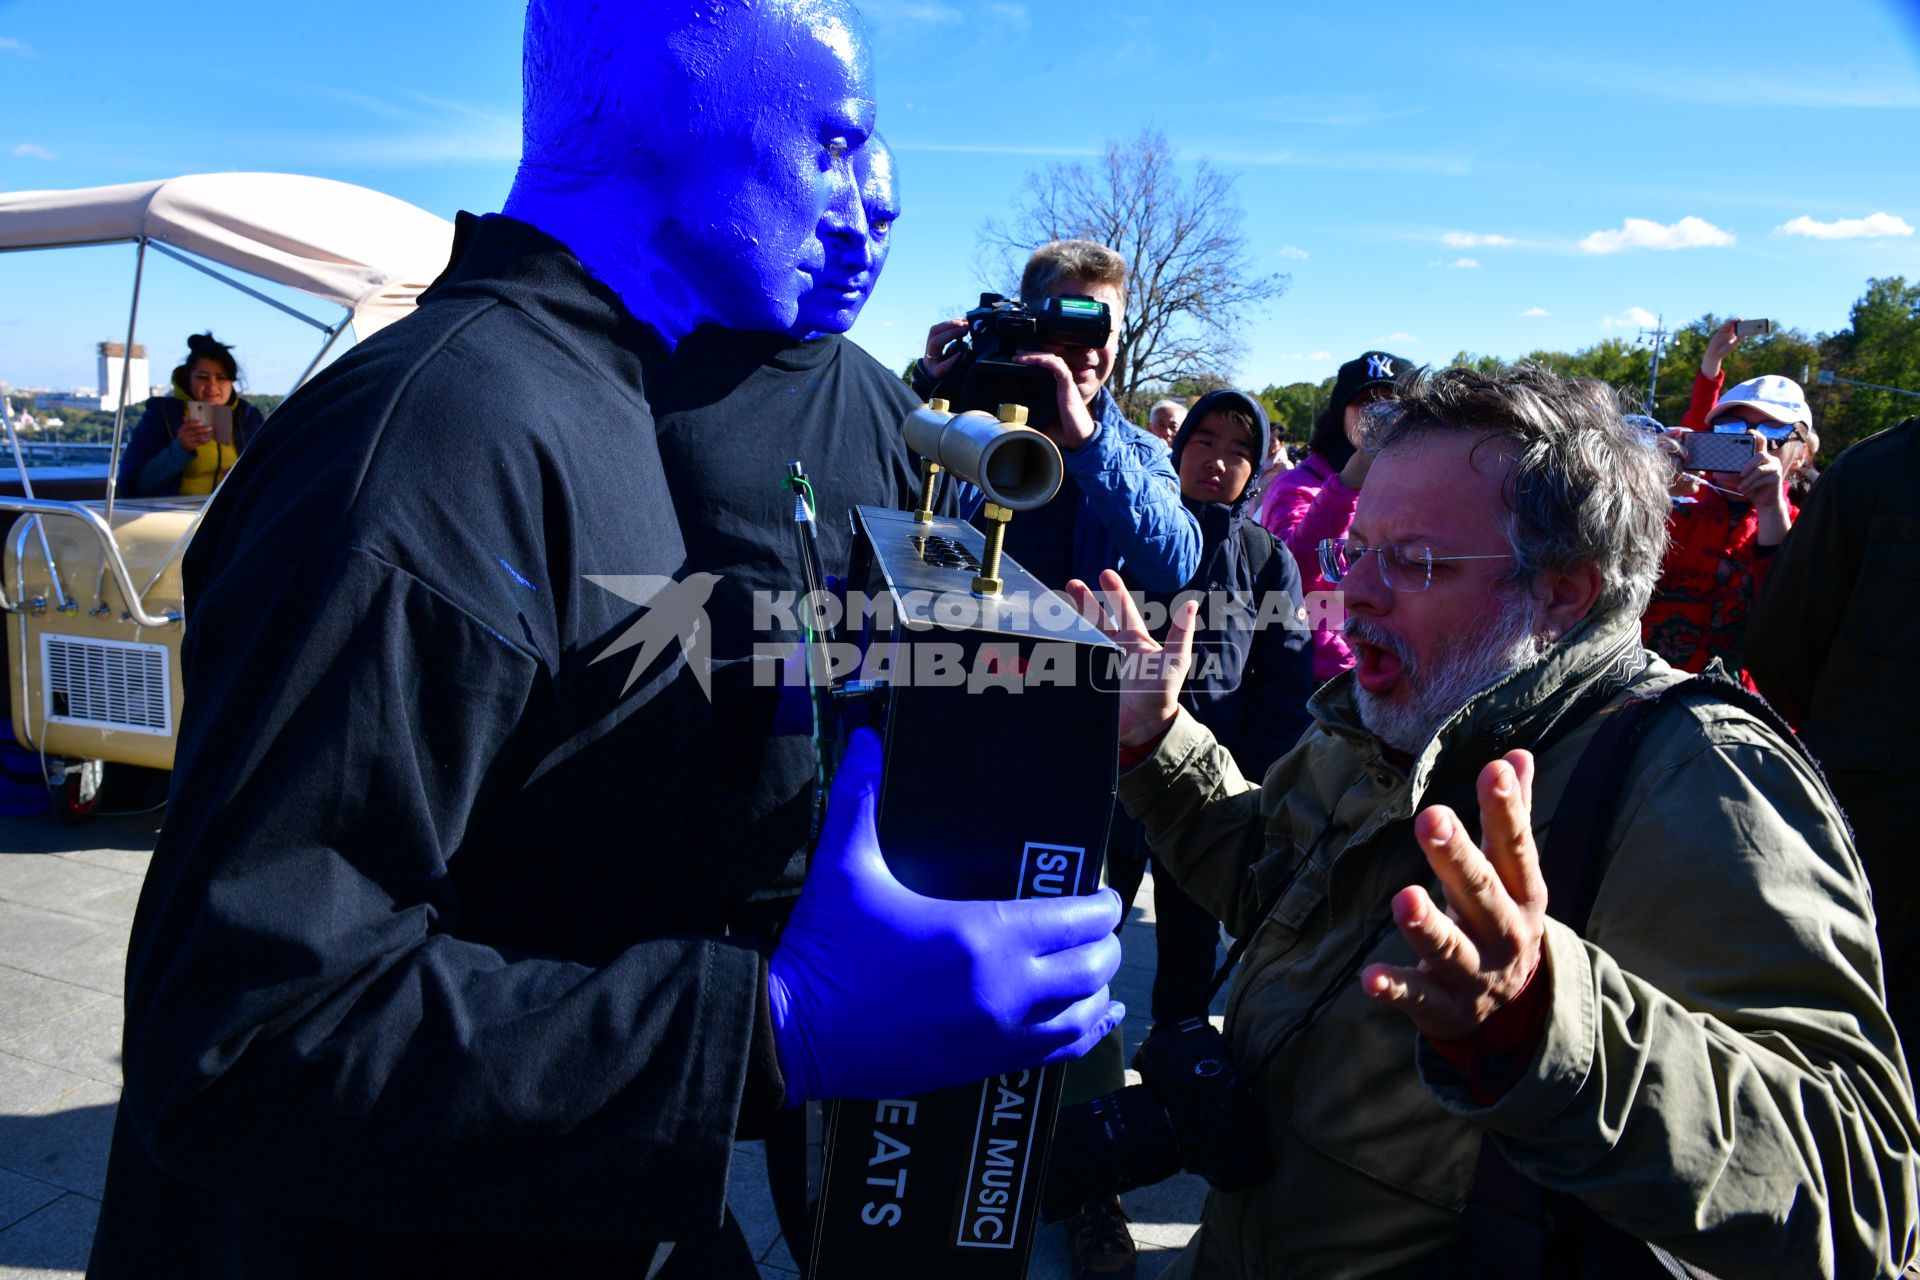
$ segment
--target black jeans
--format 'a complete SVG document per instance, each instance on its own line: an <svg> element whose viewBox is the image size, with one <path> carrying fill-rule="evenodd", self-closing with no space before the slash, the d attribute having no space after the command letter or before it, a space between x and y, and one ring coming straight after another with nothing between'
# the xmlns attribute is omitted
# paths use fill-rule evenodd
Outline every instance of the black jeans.
<svg viewBox="0 0 1920 1280"><path fill-rule="evenodd" d="M1107 880L1123 898L1123 918L1130 909L1149 866L1154 878L1156 961L1151 1012L1155 1024L1170 1023L1191 1016L1207 1017L1208 992L1217 965L1218 924L1214 917L1179 888L1171 873L1148 851L1137 822L1116 811L1114 831L1109 840Z"/></svg>

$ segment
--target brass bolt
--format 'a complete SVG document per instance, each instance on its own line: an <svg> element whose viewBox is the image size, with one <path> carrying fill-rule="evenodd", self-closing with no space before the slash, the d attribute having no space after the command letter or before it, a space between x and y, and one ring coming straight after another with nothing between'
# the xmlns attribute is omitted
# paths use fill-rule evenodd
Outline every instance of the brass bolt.
<svg viewBox="0 0 1920 1280"><path fill-rule="evenodd" d="M972 591L977 596L998 596L1004 586L999 574L1006 528L1014 513L1011 509L996 503L985 502L980 512L989 523L985 536L986 541L981 574L973 578Z"/></svg>
<svg viewBox="0 0 1920 1280"><path fill-rule="evenodd" d="M1028 423L1029 415L1028 408L1023 405L1009 403L1000 405L997 411L998 420L1003 424L1019 426L1024 426Z"/></svg>
<svg viewBox="0 0 1920 1280"><path fill-rule="evenodd" d="M920 507L914 511L913 516L916 523L926 524L931 523L939 482L939 477L943 470L939 463L926 458L922 464L922 495Z"/></svg>

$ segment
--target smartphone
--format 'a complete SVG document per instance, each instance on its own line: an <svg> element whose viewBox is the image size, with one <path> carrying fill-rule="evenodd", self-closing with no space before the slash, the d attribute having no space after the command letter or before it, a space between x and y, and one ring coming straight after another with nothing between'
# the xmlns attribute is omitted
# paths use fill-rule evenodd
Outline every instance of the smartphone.
<svg viewBox="0 0 1920 1280"><path fill-rule="evenodd" d="M233 412L231 406L190 400L185 403L184 420L187 425L211 425L213 430L212 439L222 446L233 447Z"/></svg>
<svg viewBox="0 0 1920 1280"><path fill-rule="evenodd" d="M1735 326L1734 335L1741 338L1769 335L1773 330L1773 322L1769 319L1739 320Z"/></svg>
<svg viewBox="0 0 1920 1280"><path fill-rule="evenodd" d="M1756 455L1756 441L1751 434L1726 434L1691 430L1680 439L1684 468L1691 471L1709 471L1732 472L1741 470Z"/></svg>

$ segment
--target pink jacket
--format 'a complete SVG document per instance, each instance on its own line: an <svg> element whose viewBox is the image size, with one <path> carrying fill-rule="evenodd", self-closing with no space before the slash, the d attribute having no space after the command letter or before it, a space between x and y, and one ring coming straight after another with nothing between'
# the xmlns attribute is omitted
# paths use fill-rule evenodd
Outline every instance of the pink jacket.
<svg viewBox="0 0 1920 1280"><path fill-rule="evenodd" d="M1319 573L1318 544L1322 539L1346 537L1358 502L1358 491L1348 487L1326 459L1315 452L1299 465L1275 478L1265 491L1258 521L1293 553L1298 565L1310 616L1315 619L1313 665L1314 679L1323 682L1353 666L1354 660L1339 630L1344 610L1315 606L1314 593L1330 593L1336 601L1340 593Z"/></svg>

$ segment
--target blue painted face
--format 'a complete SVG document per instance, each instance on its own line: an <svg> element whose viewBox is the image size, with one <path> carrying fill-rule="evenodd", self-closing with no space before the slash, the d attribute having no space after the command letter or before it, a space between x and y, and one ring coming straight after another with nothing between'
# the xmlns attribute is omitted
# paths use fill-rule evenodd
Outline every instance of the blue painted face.
<svg viewBox="0 0 1920 1280"><path fill-rule="evenodd" d="M877 282L890 249L892 227L900 212L894 156L882 137L875 135L853 156L859 198L854 202L831 202L818 230L826 267L800 299L800 324L810 333L842 333L851 328Z"/></svg>
<svg viewBox="0 0 1920 1280"><path fill-rule="evenodd" d="M848 293L857 284L846 261L830 262L825 236L840 240L866 234L853 158L869 141L876 119L871 65L858 15L844 3L796 3L786 0L736 15L733 55L704 66L714 83L702 94L718 108L667 177L675 185L665 218L651 242L661 264L692 287L691 320L710 319L730 327L801 335L821 327L802 316L802 297Z"/></svg>
<svg viewBox="0 0 1920 1280"><path fill-rule="evenodd" d="M848 0L634 0L615 6L595 0L534 0L529 9L526 54L526 149L505 211L559 238L642 319L673 344L700 323L791 334L843 330L860 308L874 273L852 246L869 235L855 164L873 134L876 107L865 30Z"/></svg>

